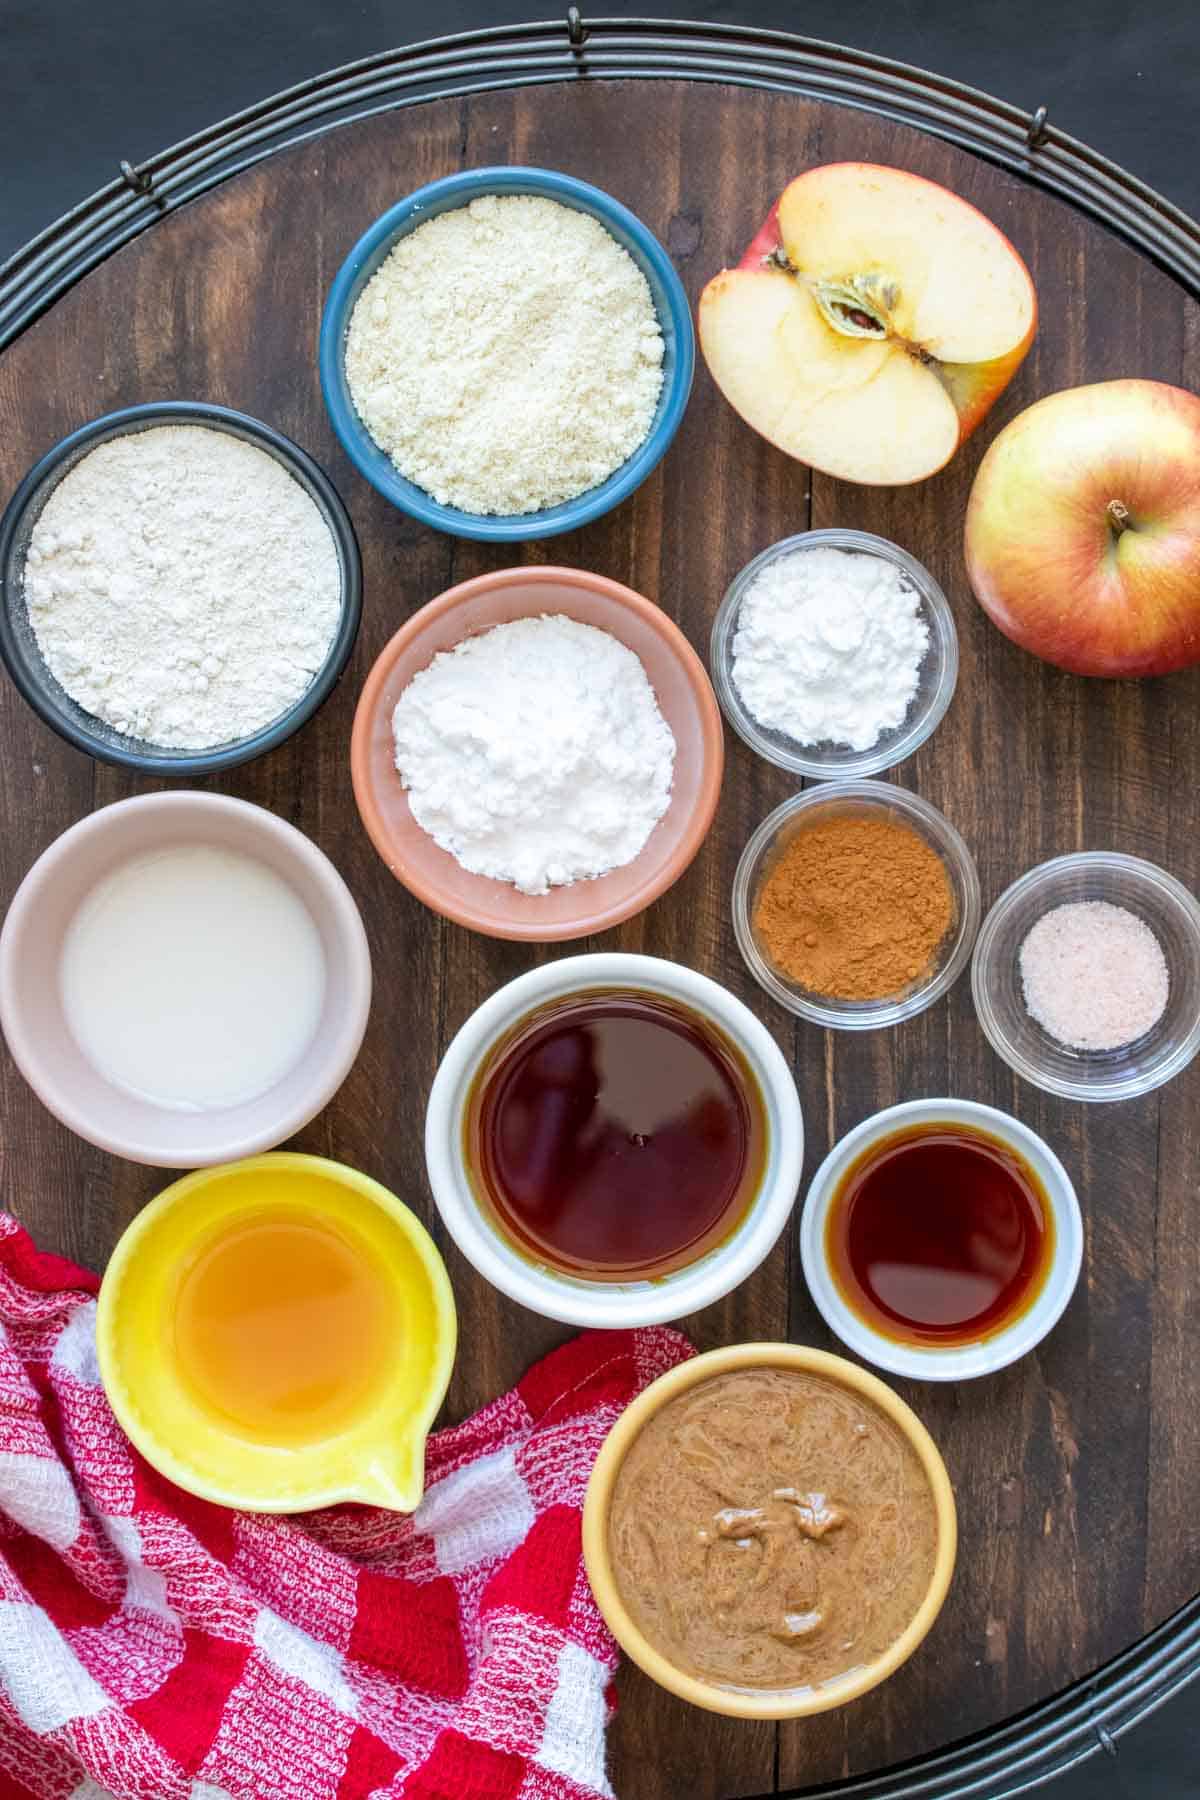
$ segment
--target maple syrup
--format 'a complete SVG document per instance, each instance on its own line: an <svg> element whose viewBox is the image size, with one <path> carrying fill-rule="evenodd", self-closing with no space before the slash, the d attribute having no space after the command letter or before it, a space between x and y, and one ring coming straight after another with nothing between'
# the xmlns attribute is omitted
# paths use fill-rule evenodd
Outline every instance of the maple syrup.
<svg viewBox="0 0 1200 1800"><path fill-rule="evenodd" d="M465 1112L465 1160L477 1196L512 1243L530 1257L583 1280L610 1281L653 1278L694 1261L733 1232L757 1191L765 1156L766 1126L762 1096L740 1052L711 1022L681 1004L646 992L601 990L562 1000L533 1013L493 1050L476 1078Z"/></svg>
<svg viewBox="0 0 1200 1800"><path fill-rule="evenodd" d="M933 1122L902 1129L870 1146L845 1172L829 1206L825 1232L826 1259L844 1303L871 1328L892 1340L923 1346L955 1346L993 1336L1031 1306L1042 1288L1054 1254L1054 1223L1050 1205L1036 1174L1004 1141L966 1125Z"/></svg>

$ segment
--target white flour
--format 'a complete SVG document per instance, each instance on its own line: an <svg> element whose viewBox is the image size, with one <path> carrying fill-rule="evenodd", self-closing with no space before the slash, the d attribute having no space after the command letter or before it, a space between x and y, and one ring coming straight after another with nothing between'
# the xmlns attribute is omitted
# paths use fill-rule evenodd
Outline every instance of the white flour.
<svg viewBox="0 0 1200 1800"><path fill-rule="evenodd" d="M597 220L572 208L535 196L484 196L427 222L400 241L364 289L351 316L344 363L354 405L371 435L404 475L442 503L475 513L511 514L539 510L575 497L610 476L644 440L652 424L662 384L663 340L648 284L632 258Z"/></svg>
<svg viewBox="0 0 1200 1800"><path fill-rule="evenodd" d="M732 676L741 700L760 725L780 731L804 746L829 742L864 751L904 719L918 684L918 672L928 646L929 628L920 616L920 595L898 567L882 557L824 545L795 551L767 565L748 586L740 604L733 642Z"/></svg>
<svg viewBox="0 0 1200 1800"><path fill-rule="evenodd" d="M557 614L503 623L440 654L404 689L393 715L396 761L416 821L468 871L510 882L530 895L601 874L632 861L669 805L675 745L639 658L608 633Z"/></svg>
<svg viewBox="0 0 1200 1800"><path fill-rule="evenodd" d="M168 748L200 750L246 737L265 727L299 699L326 658L340 615L340 573L333 538L319 511L295 480L267 453L218 429L164 425L110 440L89 453L58 485L32 532L26 565L25 592L31 625L45 661L62 686L86 710L125 734Z"/></svg>

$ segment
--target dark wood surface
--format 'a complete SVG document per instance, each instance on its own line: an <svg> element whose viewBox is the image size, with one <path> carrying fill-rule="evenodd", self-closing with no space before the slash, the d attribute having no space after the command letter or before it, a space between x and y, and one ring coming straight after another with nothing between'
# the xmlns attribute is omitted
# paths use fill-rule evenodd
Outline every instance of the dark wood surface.
<svg viewBox="0 0 1200 1800"><path fill-rule="evenodd" d="M0 496L63 433L110 408L142 400L203 397L246 409L290 433L328 468L355 518L365 566L364 628L341 688L313 723L277 753L214 784L287 816L331 854L361 904L374 956L377 994L362 1056L335 1102L296 1141L376 1174L429 1219L446 1253L460 1309L462 1348L444 1416L456 1419L513 1382L533 1357L567 1334L498 1297L462 1262L432 1216L421 1155L423 1106L440 1052L468 1012L500 983L553 954L471 936L426 913L382 868L357 821L347 748L355 697L371 661L400 620L451 582L522 558L596 568L657 599L704 653L711 618L730 576L760 548L809 524L862 526L895 539L928 564L951 596L963 654L958 696L936 736L894 776L944 809L975 850L987 903L1019 872L1057 851L1108 846L1149 857L1200 886L1200 673L1132 684L1083 683L1027 658L986 624L965 583L959 534L968 484L993 430L1038 395L1072 383L1134 374L1200 388L1200 312L1166 276L1068 208L957 150L853 110L741 90L658 83L537 88L434 103L344 128L271 161L154 227L91 275L0 359ZM742 426L700 367L688 415L666 463L627 505L578 534L508 552L437 537L393 510L350 469L325 421L314 366L322 298L347 249L377 213L420 183L464 166L520 160L593 179L636 210L669 246L693 299L711 272L737 257L785 180L812 162L850 157L894 162L946 183L996 219L1031 265L1042 303L1039 339L1013 386L946 472L917 488L879 492L811 476ZM1064 1321L1038 1352L999 1376L948 1390L899 1384L940 1443L958 1492L961 1544L956 1582L934 1636L886 1686L846 1710L782 1728L739 1724L687 1709L626 1669L612 1742L614 1787L624 1800L707 1800L790 1787L895 1763L1009 1716L1097 1667L1200 1589L1200 1409L1192 1399L1200 1261L1195 1192L1200 1139L1200 1064L1160 1095L1087 1110L1021 1085L985 1046L964 978L944 1003L893 1033L825 1035L776 1009L745 974L729 926L729 892L737 856L753 825L795 785L731 739L719 819L690 873L647 914L595 943L672 957L720 978L768 1023L795 1064L807 1125L806 1174L855 1121L901 1098L952 1092L1009 1108L1050 1139L1076 1180L1088 1229L1083 1282ZM4 1119L1 1199L49 1246L101 1267L121 1229L167 1179L81 1144L44 1112L4 1055L0 1075ZM0 690L0 872L4 904L37 854L83 813L149 785L78 756L40 725L6 682ZM807 1296L790 1231L755 1277L685 1326L700 1347L763 1337L832 1344Z"/></svg>

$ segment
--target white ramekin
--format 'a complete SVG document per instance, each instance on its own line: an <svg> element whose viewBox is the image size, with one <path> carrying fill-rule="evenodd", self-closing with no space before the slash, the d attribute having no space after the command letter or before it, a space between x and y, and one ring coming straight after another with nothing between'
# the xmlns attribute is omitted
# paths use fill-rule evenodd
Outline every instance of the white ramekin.
<svg viewBox="0 0 1200 1800"><path fill-rule="evenodd" d="M798 1192L803 1162L803 1123L792 1072L771 1035L744 1004L713 980L673 962L634 954L604 953L566 958L528 972L499 989L467 1019L445 1053L432 1086L426 1117L426 1161L434 1201L450 1234L466 1259L501 1292L542 1316L582 1326L621 1328L659 1323L689 1314L727 1294L755 1270L775 1244L790 1214ZM759 1188L740 1224L729 1237L694 1263L654 1280L606 1283L580 1280L547 1267L516 1251L476 1202L464 1163L464 1113L474 1077L493 1044L533 1009L557 999L594 989L636 989L679 1001L717 1025L742 1053L761 1090L767 1126L766 1156Z"/></svg>
<svg viewBox="0 0 1200 1800"><path fill-rule="evenodd" d="M88 814L64 831L36 860L18 888L0 931L0 1025L15 1063L43 1104L71 1131L110 1154L151 1166L190 1169L238 1161L271 1149L302 1129L335 1095L357 1057L368 1021L372 984L368 941L355 900L331 860L297 828L261 806L211 791L174 789L135 795ZM64 942L77 909L100 880L131 858L178 846L206 845L247 856L280 876L302 902L320 935L325 961L325 993L317 1029L298 1062L265 1092L234 1105L192 1112L160 1105L110 1082L85 1056L74 1037L61 998L59 973Z"/></svg>
<svg viewBox="0 0 1200 1800"><path fill-rule="evenodd" d="M983 1104L952 1098L934 1098L901 1103L871 1116L843 1137L820 1165L809 1188L800 1224L800 1245L803 1270L811 1295L830 1329L854 1352L874 1365L897 1375L928 1381L957 1381L989 1374L1010 1365L1036 1346L1058 1322L1076 1286L1082 1264L1083 1226L1073 1184L1059 1159L1041 1138L1013 1116ZM1040 1181L1053 1215L1056 1239L1053 1257L1042 1287L1033 1304L1002 1329L974 1343L929 1348L897 1342L873 1329L848 1307L836 1287L825 1252L825 1229L830 1206L844 1172L872 1145L907 1127L936 1121L971 1126L1004 1142L1023 1158Z"/></svg>

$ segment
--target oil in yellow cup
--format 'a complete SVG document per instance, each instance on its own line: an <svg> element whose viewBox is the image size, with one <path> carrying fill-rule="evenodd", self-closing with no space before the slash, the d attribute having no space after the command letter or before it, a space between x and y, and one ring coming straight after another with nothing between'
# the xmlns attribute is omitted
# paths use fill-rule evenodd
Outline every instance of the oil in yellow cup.
<svg viewBox="0 0 1200 1800"><path fill-rule="evenodd" d="M297 1153L275 1153L196 1172L172 1184L144 1209L121 1237L104 1277L98 1303L97 1340L101 1378L119 1424L150 1463L181 1488L221 1504L252 1511L293 1512L353 1500L410 1512L422 1498L425 1438L447 1389L458 1331L449 1279L435 1244L414 1214L379 1183L337 1162ZM370 1275L378 1318L373 1354L360 1382L336 1395L314 1383L311 1403L293 1393L286 1421L273 1428L201 1379L184 1330L199 1282L220 1293L227 1247L250 1233L263 1245L299 1221L344 1246ZM343 1344L329 1341L311 1361L336 1367ZM269 1257L261 1270L262 1297L271 1304ZM204 1341L222 1351L221 1319Z"/></svg>

